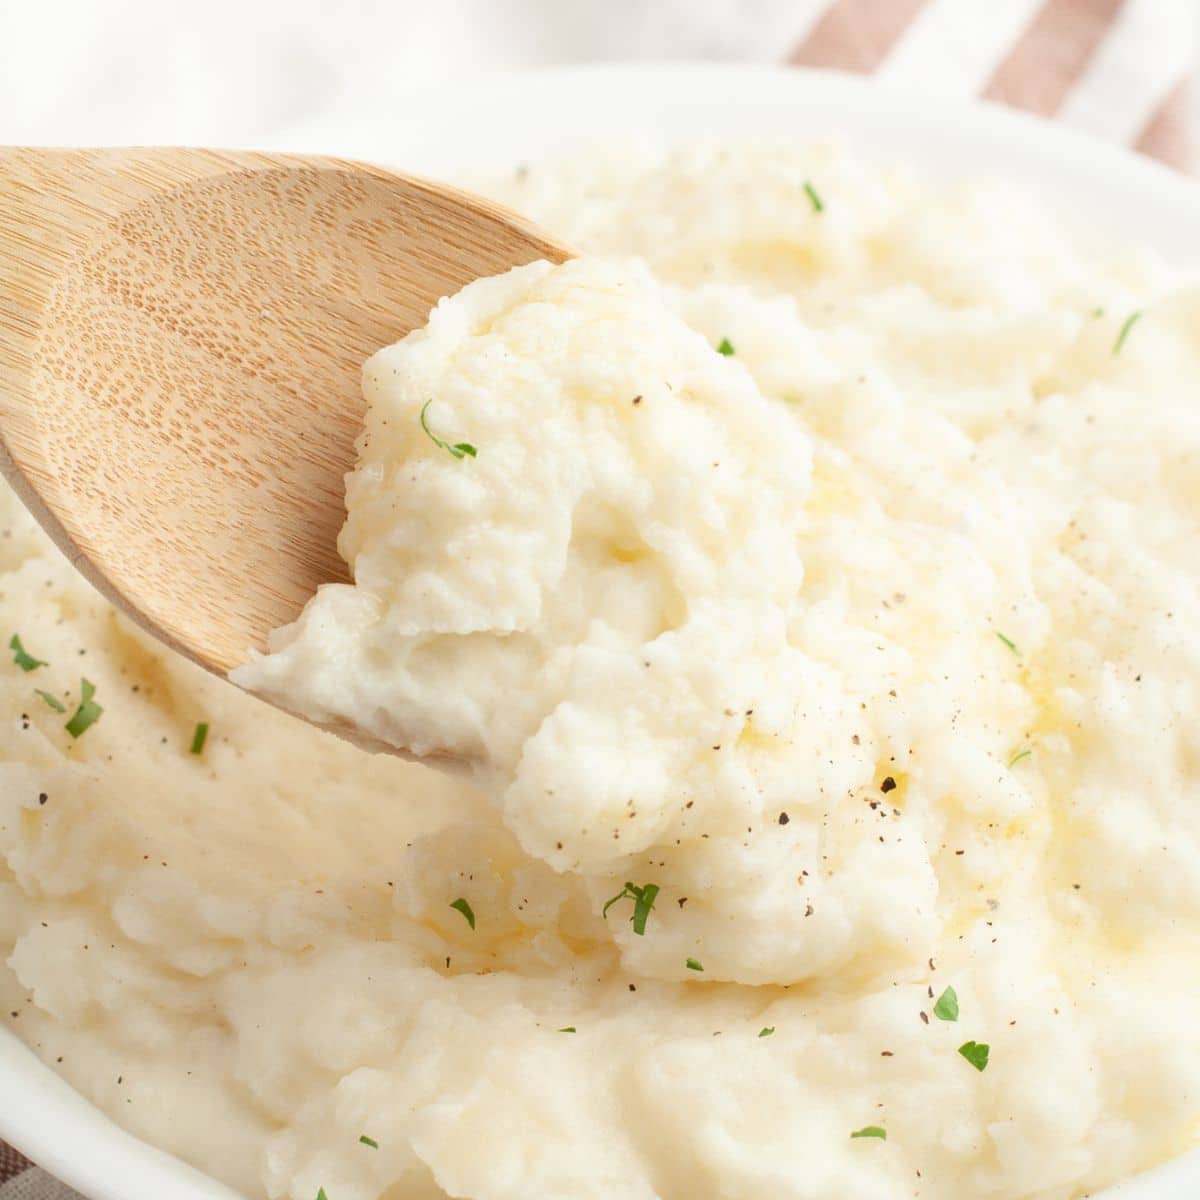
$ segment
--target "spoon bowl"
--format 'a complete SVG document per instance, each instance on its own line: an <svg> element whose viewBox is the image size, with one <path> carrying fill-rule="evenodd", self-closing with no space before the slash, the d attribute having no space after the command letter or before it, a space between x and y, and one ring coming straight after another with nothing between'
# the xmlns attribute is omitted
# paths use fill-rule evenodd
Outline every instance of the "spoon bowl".
<svg viewBox="0 0 1200 1200"><path fill-rule="evenodd" d="M366 165L331 158L175 149L0 151L0 467L49 534L104 595L170 646L221 675L245 660L273 629L294 619L320 584L348 579L335 543L344 518L344 474L352 467L362 414L360 366L374 352L422 324L437 301L475 279L543 258L562 262L571 252L516 214L469 193Z"/></svg>

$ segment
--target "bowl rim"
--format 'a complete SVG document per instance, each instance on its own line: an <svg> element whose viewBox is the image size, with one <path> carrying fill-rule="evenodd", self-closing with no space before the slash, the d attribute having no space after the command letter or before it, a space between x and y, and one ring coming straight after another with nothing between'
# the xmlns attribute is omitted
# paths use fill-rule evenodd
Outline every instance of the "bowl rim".
<svg viewBox="0 0 1200 1200"><path fill-rule="evenodd" d="M936 96L915 94L860 75L798 67L694 62L650 62L547 67L492 73L458 83L443 82L432 104L428 85L414 87L369 80L317 116L294 122L255 148L329 153L371 159L421 173L510 167L517 161L543 158L594 140L619 140L626 128L640 128L665 140L782 135L809 141L823 130L842 130L870 157L910 161L958 175L997 174L1031 185L1053 204L1128 236L1200 267L1200 183L1123 147L1108 144L1034 116L978 101L948 105ZM0 1027L0 1137L91 1200L239 1200L236 1192L120 1128L46 1065L5 1025ZM1194 1151L1103 1193L1103 1200L1164 1200L1200 1192L1200 1151ZM421 128L397 131L388 114L411 111L429 113Z"/></svg>
<svg viewBox="0 0 1200 1200"><path fill-rule="evenodd" d="M1200 180L1124 146L1027 112L977 98L949 104L942 98L871 77L838 70L765 64L654 61L635 63L589 63L498 72L440 89L429 121L399 133L356 97L283 128L267 149L361 157L410 171L461 175L464 163L459 147L464 128L477 148L469 163L473 175L577 149L591 141L620 140L613 128L684 140L726 137L817 137L843 134L859 149L886 162L915 162L949 178L993 176L1024 182L1053 204L1068 201L1072 221L1128 237L1130 223L1136 224L1136 242L1200 264L1200 223L1193 219L1200 193ZM396 86L371 92L375 109L403 111L401 99L428 89ZM697 131L697 114L704 113L705 125Z"/></svg>

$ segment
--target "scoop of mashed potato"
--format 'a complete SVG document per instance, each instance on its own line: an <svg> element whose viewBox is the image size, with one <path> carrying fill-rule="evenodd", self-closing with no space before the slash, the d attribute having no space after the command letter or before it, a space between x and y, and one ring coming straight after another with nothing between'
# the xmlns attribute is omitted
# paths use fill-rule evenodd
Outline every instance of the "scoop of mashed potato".
<svg viewBox="0 0 1200 1200"><path fill-rule="evenodd" d="M879 821L876 739L861 696L813 640L791 632L804 619L804 555L814 442L783 403L765 397L727 339L715 346L685 320L643 265L584 259L554 268L542 262L478 283L437 307L425 329L373 357L364 370L369 415L346 496L350 515L340 542L356 584L324 587L296 624L273 637L270 656L234 674L237 681L320 720L350 723L397 745L480 762L524 851L558 870L584 876L597 909L628 880L653 880L658 891L652 930L612 922L631 968L667 979L686 979L688 959L703 960L705 978L754 983L799 981L865 959L876 970L899 958L926 959L934 947L935 875L921 838L905 834L897 794ZM692 310L720 305L719 297L690 298ZM794 304L773 315L798 327Z"/></svg>
<svg viewBox="0 0 1200 1200"><path fill-rule="evenodd" d="M350 746L205 675L134 632L81 582L6 492L0 501L0 609L38 667L0 666L0 1001L12 1030L127 1128L268 1200L606 1199L1073 1200L1195 1143L1200 1132L1200 959L1200 589L1200 287L1153 256L1083 245L1014 188L930 186L837 149L772 145L590 154L493 189L587 252L563 268L536 265L472 285L365 370L369 412L342 542L356 584L330 587L239 676L288 708L474 765L476 783ZM104 711L78 738L66 730L84 675Z"/></svg>

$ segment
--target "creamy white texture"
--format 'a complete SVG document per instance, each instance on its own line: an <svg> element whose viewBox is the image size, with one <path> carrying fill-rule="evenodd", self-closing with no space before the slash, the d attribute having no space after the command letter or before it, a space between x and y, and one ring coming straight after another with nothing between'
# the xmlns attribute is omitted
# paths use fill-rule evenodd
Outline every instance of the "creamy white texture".
<svg viewBox="0 0 1200 1200"><path fill-rule="evenodd" d="M5 748L0 791L0 998L16 1032L126 1125L259 1196L339 1200L562 1197L1069 1200L1194 1143L1200 1123L1197 935L1200 930L1200 291L1155 258L1083 249L1022 195L1000 185L939 189L827 149L731 147L574 161L513 182L506 197L597 258L483 282L438 309L429 331L371 360L369 428L344 540L358 587L329 589L254 672L290 705L496 763L500 805L429 770L359 751L274 712L150 646L90 594L6 495L0 583L6 621L48 668L0 668ZM72 686L84 662L106 713L78 742L31 690ZM601 911L626 880L661 887L640 937L627 900ZM203 757L186 754L193 722L214 727ZM957 1052L970 1039L991 1047L981 1074ZM933 1001L954 987L960 1019L939 1021ZM883 1126L887 1142L849 1134Z"/></svg>
<svg viewBox="0 0 1200 1200"><path fill-rule="evenodd" d="M372 358L364 370L368 414L341 544L357 583L324 587L296 625L272 637L272 655L234 674L237 681L323 720L347 722L414 751L485 761L508 823L527 853L587 879L596 908L628 879L655 879L664 889L651 938L618 931L630 967L665 978L687 978L687 957L702 959L707 977L753 983L798 981L869 955L874 970L899 956L932 952L934 876L921 843L896 829L883 838L865 806L836 803L871 786L877 768L871 738L850 740L861 724L860 694L789 628L802 622L803 556L813 443L784 405L763 396L737 355L723 355L668 307L670 299L643 267L583 259L555 268L539 263L474 285L439 307L426 329ZM475 455L448 452L458 435L468 429Z"/></svg>

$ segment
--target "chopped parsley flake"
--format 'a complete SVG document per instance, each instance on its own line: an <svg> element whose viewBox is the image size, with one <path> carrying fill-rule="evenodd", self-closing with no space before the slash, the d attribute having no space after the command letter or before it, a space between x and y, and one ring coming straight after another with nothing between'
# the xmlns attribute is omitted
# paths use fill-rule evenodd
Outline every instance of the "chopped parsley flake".
<svg viewBox="0 0 1200 1200"><path fill-rule="evenodd" d="M318 1192L316 1200L328 1200L325 1190L322 1186Z"/></svg>
<svg viewBox="0 0 1200 1200"><path fill-rule="evenodd" d="M820 213L823 212L825 207L822 199L813 185L810 181L805 181L804 185L804 190L810 201L814 212Z"/></svg>
<svg viewBox="0 0 1200 1200"><path fill-rule="evenodd" d="M1103 317L1105 313L1104 308L1098 306L1092 310L1091 314L1090 314L1093 319L1098 319Z"/></svg>
<svg viewBox="0 0 1200 1200"><path fill-rule="evenodd" d="M572 1026L564 1027L557 1030L557 1032L562 1033L569 1033L573 1034L577 1032L576 1027Z"/></svg>
<svg viewBox="0 0 1200 1200"><path fill-rule="evenodd" d="M959 1005L957 995L953 987L947 987L936 1002L933 1008L934 1015L940 1020L948 1022L956 1022L959 1017Z"/></svg>
<svg viewBox="0 0 1200 1200"><path fill-rule="evenodd" d="M702 964L696 959L690 957L686 959L686 965L687 969L700 972L704 971Z"/></svg>
<svg viewBox="0 0 1200 1200"><path fill-rule="evenodd" d="M990 1046L984 1043L978 1043L972 1040L965 1043L958 1048L958 1053L964 1058L979 1072L983 1072L989 1064Z"/></svg>
<svg viewBox="0 0 1200 1200"><path fill-rule="evenodd" d="M209 730L209 724L206 722L199 722L195 727L190 747L190 753L194 755L199 755L203 752Z"/></svg>
<svg viewBox="0 0 1200 1200"><path fill-rule="evenodd" d="M476 920L472 909L468 901L464 898L460 897L448 906L460 912L466 920L473 931L476 927Z"/></svg>
<svg viewBox="0 0 1200 1200"><path fill-rule="evenodd" d="M378 1142L366 1135L362 1135L359 1139L359 1143L375 1149L379 1148Z"/></svg>
<svg viewBox="0 0 1200 1200"><path fill-rule="evenodd" d="M1019 762L1032 754L1032 750L1028 747L1016 753L1009 761L1008 766L1010 769Z"/></svg>
<svg viewBox="0 0 1200 1200"><path fill-rule="evenodd" d="M44 660L39 660L28 654L23 647L19 635L15 634L10 639L9 647L14 653L14 664L26 673L49 664Z"/></svg>
<svg viewBox="0 0 1200 1200"><path fill-rule="evenodd" d="M606 918L610 907L624 898L634 899L634 908L631 918L635 934L644 936L647 920L660 889L658 885L648 883L639 887L627 881L621 892L607 901L602 910L602 918Z"/></svg>
<svg viewBox="0 0 1200 1200"><path fill-rule="evenodd" d="M995 634L1000 641L1014 654L1019 655L1020 652L1016 644L1009 638L998 630L994 630Z"/></svg>
<svg viewBox="0 0 1200 1200"><path fill-rule="evenodd" d="M868 1126L850 1133L850 1139L868 1138L872 1138L887 1141L887 1132L883 1127L875 1126Z"/></svg>
<svg viewBox="0 0 1200 1200"><path fill-rule="evenodd" d="M1112 353L1114 357L1120 354L1127 339L1132 329L1137 322L1144 315L1142 310L1137 310L1128 316L1121 327L1113 347Z"/></svg>
<svg viewBox="0 0 1200 1200"><path fill-rule="evenodd" d="M424 405L420 413L420 423L427 436L439 447L445 450L458 460L468 456L473 458L477 456L477 450L475 446L469 443L463 442L451 444L440 438L431 431L426 421L426 413L433 401L429 398Z"/></svg>
<svg viewBox="0 0 1200 1200"><path fill-rule="evenodd" d="M718 353L724 356L733 356L735 353L735 348L727 337L722 339L717 348Z"/></svg>
<svg viewBox="0 0 1200 1200"><path fill-rule="evenodd" d="M59 713L65 713L66 709L64 704L57 698L51 694L41 689L35 689L35 694L42 698L47 705L55 711Z"/></svg>
<svg viewBox="0 0 1200 1200"><path fill-rule="evenodd" d="M81 678L81 700L75 712L66 724L65 729L74 738L78 738L99 719L104 709L93 701L95 687L88 679Z"/></svg>
<svg viewBox="0 0 1200 1200"><path fill-rule="evenodd" d="M772 1027L763 1027L759 1032L757 1036L761 1038L773 1035L775 1032L775 1027L771 1026Z"/></svg>

